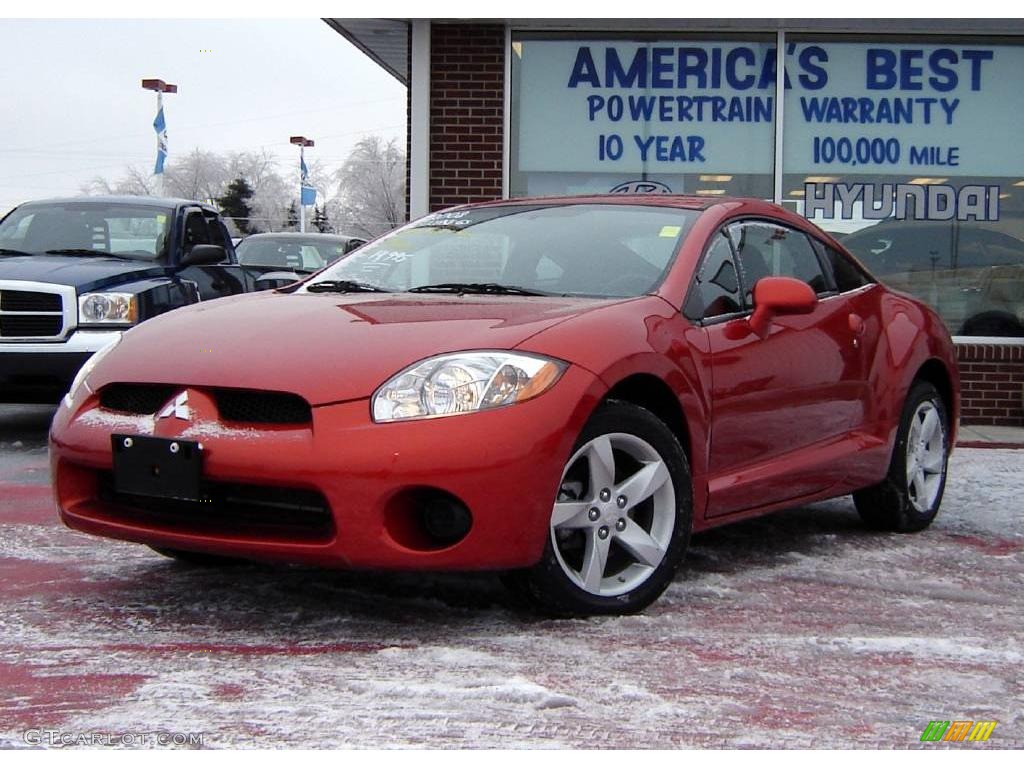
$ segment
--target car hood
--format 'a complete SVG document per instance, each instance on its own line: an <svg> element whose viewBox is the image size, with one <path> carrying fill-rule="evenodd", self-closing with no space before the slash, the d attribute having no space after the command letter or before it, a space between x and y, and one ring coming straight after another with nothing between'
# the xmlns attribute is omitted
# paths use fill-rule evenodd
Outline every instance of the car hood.
<svg viewBox="0 0 1024 768"><path fill-rule="evenodd" d="M65 285L87 290L140 278L165 274L167 269L152 261L120 259L115 257L41 255L0 257L0 280L20 280Z"/></svg>
<svg viewBox="0 0 1024 768"><path fill-rule="evenodd" d="M476 349L509 349L557 323L620 301L579 298L489 296L288 294L270 292L206 302L178 310L146 322L125 334L119 346L90 374L89 383L94 390L113 382L140 382L270 390L297 393L314 405L368 397L389 377L419 360L446 352Z"/></svg>

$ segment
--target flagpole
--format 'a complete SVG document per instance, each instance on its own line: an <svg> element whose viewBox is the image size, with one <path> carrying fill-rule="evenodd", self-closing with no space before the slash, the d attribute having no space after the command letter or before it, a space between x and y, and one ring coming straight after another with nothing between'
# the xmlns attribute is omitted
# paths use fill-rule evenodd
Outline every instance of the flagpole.
<svg viewBox="0 0 1024 768"><path fill-rule="evenodd" d="M305 206L303 203L303 181L300 176L299 217L300 233L305 233ZM305 167L304 160L304 145L300 145L300 167Z"/></svg>
<svg viewBox="0 0 1024 768"><path fill-rule="evenodd" d="M315 145L314 141L303 136L290 136L290 143L299 146L300 154L299 217L300 232L305 233L305 202L307 188L311 193L311 202L315 202L315 191L312 187L307 187L308 181L307 177L308 171L304 159L304 149Z"/></svg>
<svg viewBox="0 0 1024 768"><path fill-rule="evenodd" d="M163 197L164 179L163 169L161 168L160 173L156 174L155 192L157 197ZM158 115L162 113L163 106L162 102L163 90L156 90L157 100L157 113ZM161 143L159 133L157 139L158 153L161 149L160 145Z"/></svg>
<svg viewBox="0 0 1024 768"><path fill-rule="evenodd" d="M157 158L154 170L155 182L155 195L162 197L164 193L164 162L167 155L166 124L163 114L163 103L162 98L164 93L177 93L177 86L158 79L142 79L142 89L155 91L157 95L157 116L153 124L157 134Z"/></svg>

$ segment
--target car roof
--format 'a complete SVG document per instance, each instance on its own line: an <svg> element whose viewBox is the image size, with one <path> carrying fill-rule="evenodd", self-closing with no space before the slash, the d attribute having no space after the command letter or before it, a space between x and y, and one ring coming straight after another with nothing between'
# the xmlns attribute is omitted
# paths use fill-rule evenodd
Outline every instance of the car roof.
<svg viewBox="0 0 1024 768"><path fill-rule="evenodd" d="M542 196L501 199L479 203L471 203L455 206L455 208L478 207L488 207L506 205L608 204L657 205L657 206L683 208L695 210L705 210L718 203L736 200L740 198L703 197L691 195L657 194L594 194L590 195Z"/></svg>
<svg viewBox="0 0 1024 768"><path fill-rule="evenodd" d="M29 200L22 203L17 207L25 205L40 205L70 203L85 204L93 203L101 205L105 204L142 206L146 207L175 208L185 206L192 206L219 213L215 207L207 203L181 198L146 196L120 195L104 195L100 196L81 196L63 197Z"/></svg>
<svg viewBox="0 0 1024 768"><path fill-rule="evenodd" d="M256 233L248 235L242 238L243 240L256 239L309 240L338 241L356 239L364 240L367 239L356 235L333 233L322 233L318 232L310 233L284 232L276 233L272 232L268 233Z"/></svg>

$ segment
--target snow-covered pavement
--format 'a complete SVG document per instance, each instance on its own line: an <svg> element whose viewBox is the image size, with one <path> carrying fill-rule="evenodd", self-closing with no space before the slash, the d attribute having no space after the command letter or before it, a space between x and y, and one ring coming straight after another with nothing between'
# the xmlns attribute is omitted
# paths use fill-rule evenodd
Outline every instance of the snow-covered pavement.
<svg viewBox="0 0 1024 768"><path fill-rule="evenodd" d="M52 509L43 441L48 413L0 411L0 745L23 746L46 730L70 734L200 733L206 746L768 747L1024 748L1024 450L962 449L955 454L943 509L931 530L906 537L862 530L849 497L696 536L685 566L664 597L641 616L573 621L542 620L516 608L495 577L346 573L253 565L216 569L187 568L136 545L93 538L62 528ZM998 720L987 744L922 744L918 738L930 720Z"/></svg>

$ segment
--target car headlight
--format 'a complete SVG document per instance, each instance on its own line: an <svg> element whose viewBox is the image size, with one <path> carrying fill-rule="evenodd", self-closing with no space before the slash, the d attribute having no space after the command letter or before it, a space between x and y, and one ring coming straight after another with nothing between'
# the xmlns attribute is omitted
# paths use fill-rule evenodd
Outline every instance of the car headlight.
<svg viewBox="0 0 1024 768"><path fill-rule="evenodd" d="M518 403L535 397L553 386L567 367L565 362L539 356L497 351L449 353L424 360L398 373L378 389L372 399L373 420L379 422L446 416L472 412Z"/></svg>
<svg viewBox="0 0 1024 768"><path fill-rule="evenodd" d="M86 381L91 372L100 361L104 357L115 348L121 339L119 337L101 348L88 358L76 375L64 399L64 405L71 409L73 404L83 389L90 391Z"/></svg>
<svg viewBox="0 0 1024 768"><path fill-rule="evenodd" d="M129 293L109 292L86 293L79 297L79 318L80 324L118 324L123 325L136 323L138 319L138 301L136 295Z"/></svg>

